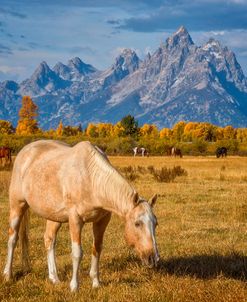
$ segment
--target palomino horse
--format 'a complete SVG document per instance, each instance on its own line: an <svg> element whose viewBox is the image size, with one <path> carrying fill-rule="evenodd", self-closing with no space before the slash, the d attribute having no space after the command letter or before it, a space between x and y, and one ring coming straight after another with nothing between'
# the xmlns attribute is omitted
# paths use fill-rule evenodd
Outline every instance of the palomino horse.
<svg viewBox="0 0 247 302"><path fill-rule="evenodd" d="M149 156L148 151L143 147L135 147L134 149L133 147L134 156L138 155L139 154L144 157L145 155L148 156Z"/></svg>
<svg viewBox="0 0 247 302"><path fill-rule="evenodd" d="M102 248L103 235L113 212L125 220L125 236L128 244L134 248L144 263L151 267L156 266L159 260L159 256L155 236L155 229L158 221L153 213L152 208L158 196L156 194L149 203L138 195L134 189L117 171L110 163L105 155L88 142L82 142L72 147L58 141L44 141L40 140L24 147L17 156L14 164L9 193L10 203L10 221L7 262L4 271L5 279L11 279L13 255L19 233L23 264L26 268L29 264L28 249L28 218L27 211L29 207L36 213L47 220L47 225L44 237L48 261L49 279L54 283L59 282L55 260L55 250L56 234L62 223L68 222L71 235L73 271L70 287L72 291L78 290L78 271L80 262L82 258L81 233L83 225L88 222L93 222L93 249L90 276L92 280L93 287L99 287L99 260Z"/></svg>
<svg viewBox="0 0 247 302"><path fill-rule="evenodd" d="M11 164L12 160L11 155L11 149L9 147L3 146L4 147L0 147L0 161L2 165L2 159L4 159L4 165L8 164L7 163Z"/></svg>

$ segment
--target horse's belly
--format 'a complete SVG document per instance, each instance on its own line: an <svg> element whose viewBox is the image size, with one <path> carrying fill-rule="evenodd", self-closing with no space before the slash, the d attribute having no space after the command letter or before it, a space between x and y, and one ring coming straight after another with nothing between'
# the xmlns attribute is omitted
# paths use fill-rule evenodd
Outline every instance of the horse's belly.
<svg viewBox="0 0 247 302"><path fill-rule="evenodd" d="M108 214L109 212L105 210L101 209L96 209L86 212L82 213L81 216L83 221L86 222L95 222L99 220Z"/></svg>
<svg viewBox="0 0 247 302"><path fill-rule="evenodd" d="M66 208L62 207L57 207L59 206L53 207L49 204L43 203L40 205L37 203L36 202L32 203L29 202L29 204L31 208L35 213L44 218L50 220L60 222L64 222L68 221L68 212Z"/></svg>

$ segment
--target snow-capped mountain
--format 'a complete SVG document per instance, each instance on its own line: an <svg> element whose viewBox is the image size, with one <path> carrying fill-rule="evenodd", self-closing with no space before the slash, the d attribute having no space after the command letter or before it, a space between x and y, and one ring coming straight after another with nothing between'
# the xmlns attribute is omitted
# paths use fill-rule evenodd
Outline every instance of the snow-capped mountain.
<svg viewBox="0 0 247 302"><path fill-rule="evenodd" d="M6 81L0 84L0 118L10 120L15 123L18 118L17 113L20 106L21 95L30 94L39 107L40 119L40 124L42 128L56 127L61 119L64 124L76 125L80 123L85 126L88 122L118 122L125 114L133 114L141 123L155 123L160 127L170 127L175 123L181 120L192 121L206 121L223 126L230 124L236 127L247 127L247 80L233 52L221 45L218 41L211 39L204 45L199 47L194 44L187 30L183 26L162 44L153 54L148 54L142 62L133 50L124 49L116 59L111 67L104 71L99 71L94 67L83 62L78 58L71 59L66 65L58 62L52 70L45 62L41 63L30 78L19 84L12 81Z"/></svg>

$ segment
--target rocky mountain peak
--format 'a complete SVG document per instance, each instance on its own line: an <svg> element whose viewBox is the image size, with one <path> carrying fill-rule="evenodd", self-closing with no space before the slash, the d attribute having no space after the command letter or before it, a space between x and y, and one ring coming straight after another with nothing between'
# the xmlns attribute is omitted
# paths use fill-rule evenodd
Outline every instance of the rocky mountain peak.
<svg viewBox="0 0 247 302"><path fill-rule="evenodd" d="M247 81L233 52L220 44L217 40L211 39L201 47L195 46L185 27L180 27L170 38L141 62L136 53L130 49L123 49L108 69L96 72L94 67L85 63L77 57L70 60L67 64L59 63L51 70L46 62L42 62L35 71L33 76L18 85L14 83L0 83L0 113L0 119L9 119L15 123L18 116L17 104L23 95L30 95L40 108L40 126L44 128L56 127L61 119L69 125L75 125L82 122L85 126L90 122L116 122L131 112L141 123L154 123L160 127L170 127L181 120L204 121L223 126L230 124L236 127L245 127L247 123Z"/></svg>
<svg viewBox="0 0 247 302"><path fill-rule="evenodd" d="M172 36L167 39L165 44L166 48L170 49L180 47L189 46L194 44L192 39L187 30L184 26L181 26Z"/></svg>
<svg viewBox="0 0 247 302"><path fill-rule="evenodd" d="M85 63L83 63L81 59L79 57L75 57L69 60L67 65L72 68L75 68L79 70L80 69L83 67L84 67Z"/></svg>
<svg viewBox="0 0 247 302"><path fill-rule="evenodd" d="M52 71L48 65L45 61L44 61L39 64L39 65L36 69L31 77L32 79L36 80L45 76L46 76L53 72Z"/></svg>
<svg viewBox="0 0 247 302"><path fill-rule="evenodd" d="M1 83L0 82L0 87L11 91L16 92L18 90L19 86L15 81L7 80L5 81Z"/></svg>
<svg viewBox="0 0 247 302"><path fill-rule="evenodd" d="M70 80L70 68L66 65L60 62L59 62L54 66L53 70L58 76L65 80Z"/></svg>
<svg viewBox="0 0 247 302"><path fill-rule="evenodd" d="M73 73L73 71L76 72L77 72L81 75L85 75L96 71L96 67L95 69L92 65L84 63L79 57L75 57L70 60L69 60L67 65Z"/></svg>
<svg viewBox="0 0 247 302"><path fill-rule="evenodd" d="M210 38L209 41L202 46L202 49L205 51L215 52L220 53L224 51L227 51L227 48L226 47L224 48L219 41L213 38Z"/></svg>
<svg viewBox="0 0 247 302"><path fill-rule="evenodd" d="M139 66L140 60L135 51L134 51L130 49L124 49L120 54L115 60L115 62L112 68L115 69L121 69L122 71L126 71L128 74L134 72L137 68L138 70Z"/></svg>

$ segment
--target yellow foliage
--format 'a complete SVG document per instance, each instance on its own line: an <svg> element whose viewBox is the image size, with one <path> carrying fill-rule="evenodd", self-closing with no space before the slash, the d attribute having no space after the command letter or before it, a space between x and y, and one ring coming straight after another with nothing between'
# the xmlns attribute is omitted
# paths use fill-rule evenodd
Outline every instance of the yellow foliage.
<svg viewBox="0 0 247 302"><path fill-rule="evenodd" d="M148 124L144 124L140 129L140 132L141 136L148 137L158 137L159 133L157 126L150 124L152 125Z"/></svg>
<svg viewBox="0 0 247 302"><path fill-rule="evenodd" d="M98 135L97 126L92 123L89 123L87 128L86 131L86 135L90 137L98 137Z"/></svg>
<svg viewBox="0 0 247 302"><path fill-rule="evenodd" d="M121 123L122 122L120 122L116 123L113 127L112 132L114 137L118 137L122 136L124 132L124 128Z"/></svg>
<svg viewBox="0 0 247 302"><path fill-rule="evenodd" d="M223 131L224 137L224 139L232 139L236 138L236 133L235 129L231 126L226 126Z"/></svg>
<svg viewBox="0 0 247 302"><path fill-rule="evenodd" d="M160 138L171 138L172 136L172 130L168 128L163 128L160 132Z"/></svg>
<svg viewBox="0 0 247 302"><path fill-rule="evenodd" d="M57 129L56 128L56 132L57 136L62 136L63 134L63 124L61 119Z"/></svg>
<svg viewBox="0 0 247 302"><path fill-rule="evenodd" d="M27 96L24 96L22 100L22 106L19 112L19 119L18 124L16 129L16 133L20 135L30 135L38 132L38 123L36 119L34 118L38 116L37 109L38 111L38 109L37 105L32 101L31 97Z"/></svg>

